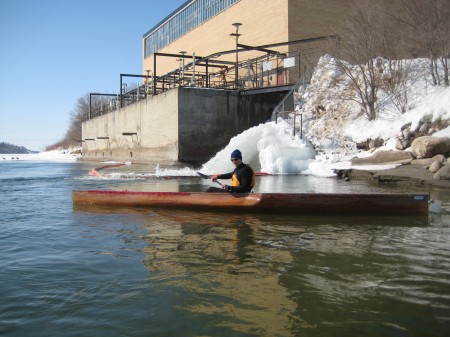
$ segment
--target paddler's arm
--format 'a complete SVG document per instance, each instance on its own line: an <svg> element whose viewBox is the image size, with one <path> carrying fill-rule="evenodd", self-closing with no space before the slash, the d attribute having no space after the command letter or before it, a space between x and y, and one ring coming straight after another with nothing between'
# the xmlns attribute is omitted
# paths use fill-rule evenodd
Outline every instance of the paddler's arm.
<svg viewBox="0 0 450 337"><path fill-rule="evenodd" d="M229 172L231 173L222 174L218 174L212 175L211 176L212 181L216 181L218 179L231 179L233 174L233 172Z"/></svg>
<svg viewBox="0 0 450 337"><path fill-rule="evenodd" d="M233 172L229 172L231 173L221 174L210 175L213 182L216 182L218 178L219 179L231 179L233 174ZM230 192L231 191L230 188L232 187L225 184L221 184L223 190Z"/></svg>

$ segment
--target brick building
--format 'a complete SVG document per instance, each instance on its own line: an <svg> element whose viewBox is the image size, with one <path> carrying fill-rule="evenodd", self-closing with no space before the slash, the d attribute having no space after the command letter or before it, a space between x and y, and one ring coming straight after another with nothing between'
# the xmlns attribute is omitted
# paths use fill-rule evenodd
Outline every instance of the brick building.
<svg viewBox="0 0 450 337"><path fill-rule="evenodd" d="M332 36L351 7L352 0L188 0L154 27L143 35L143 74L159 77L167 74L165 80L168 86L179 84L179 79L185 85L191 82L193 71L196 85L205 85L206 81L212 87L223 86L226 78L228 87L234 83L236 59L238 59L238 75L241 88L245 88L296 82L308 66L312 66L327 46L327 40L317 38ZM193 68L194 54L196 63ZM206 70L206 60L209 66Z"/></svg>

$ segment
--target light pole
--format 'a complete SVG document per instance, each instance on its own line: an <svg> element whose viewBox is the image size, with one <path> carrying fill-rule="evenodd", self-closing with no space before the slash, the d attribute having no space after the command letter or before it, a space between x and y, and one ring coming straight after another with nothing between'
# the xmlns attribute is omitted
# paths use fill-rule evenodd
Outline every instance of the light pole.
<svg viewBox="0 0 450 337"><path fill-rule="evenodd" d="M179 62L178 73L178 82L182 81L181 80L181 76L182 62L182 58L178 58L175 60Z"/></svg>
<svg viewBox="0 0 450 337"><path fill-rule="evenodd" d="M178 52L182 55L182 61L181 78L181 86L185 85L184 84L184 63L185 65L184 55L188 52L184 51L182 51Z"/></svg>
<svg viewBox="0 0 450 337"><path fill-rule="evenodd" d="M235 71L235 88L237 91L238 87L238 39L241 34L237 33L239 32L239 27L243 24L239 23L234 23L232 24L235 28L235 33L230 34L230 36L235 37L236 43L236 52Z"/></svg>

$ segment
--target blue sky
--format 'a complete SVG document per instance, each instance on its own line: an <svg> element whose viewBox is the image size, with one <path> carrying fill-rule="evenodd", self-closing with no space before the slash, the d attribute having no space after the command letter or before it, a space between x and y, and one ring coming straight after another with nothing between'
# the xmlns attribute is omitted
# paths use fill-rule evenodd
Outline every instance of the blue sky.
<svg viewBox="0 0 450 337"><path fill-rule="evenodd" d="M40 150L62 138L69 126L70 114L75 108L77 99L91 92L118 93L121 73L142 74L142 36L156 24L186 1L184 0L135 0L131 1L117 0L0 0L0 142L6 142L26 147L32 150Z"/></svg>

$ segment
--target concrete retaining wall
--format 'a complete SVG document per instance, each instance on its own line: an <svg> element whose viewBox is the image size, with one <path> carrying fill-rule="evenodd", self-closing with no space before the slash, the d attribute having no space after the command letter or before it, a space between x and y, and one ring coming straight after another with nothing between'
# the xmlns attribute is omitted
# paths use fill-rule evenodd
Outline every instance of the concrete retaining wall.
<svg viewBox="0 0 450 337"><path fill-rule="evenodd" d="M249 128L267 121L270 117L273 109L281 99L285 92L260 93L252 95L241 95L234 91L193 88L177 88L102 116L94 118L83 123L83 159L103 161L107 160L128 161L146 163L150 162L169 163L181 162L198 164L206 162L220 150L227 145L231 138Z"/></svg>

